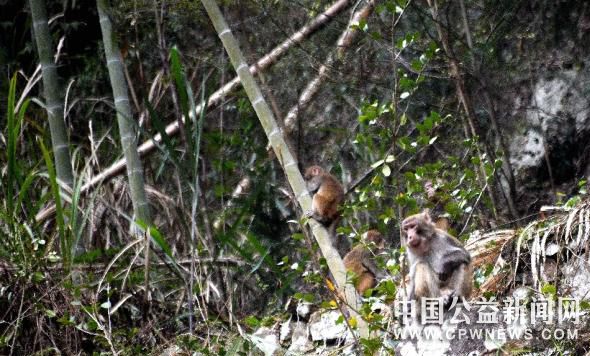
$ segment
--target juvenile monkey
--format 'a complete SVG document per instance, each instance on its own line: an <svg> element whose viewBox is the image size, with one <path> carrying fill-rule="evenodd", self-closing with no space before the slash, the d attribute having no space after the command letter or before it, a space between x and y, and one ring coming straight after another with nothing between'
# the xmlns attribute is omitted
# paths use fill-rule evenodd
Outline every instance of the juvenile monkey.
<svg viewBox="0 0 590 356"><path fill-rule="evenodd" d="M344 191L342 186L336 178L327 172L320 166L315 165L307 168L305 172L304 177L309 192L313 195L312 204L312 209L307 215L324 225L329 231L333 244L339 252L341 254L348 249L346 245L348 241L336 241L336 226L340 219L340 206L344 199Z"/></svg>
<svg viewBox="0 0 590 356"><path fill-rule="evenodd" d="M362 296L366 290L370 288L374 288L377 283L377 279L381 279L384 275L377 267L374 260L375 255L381 252L385 247L385 241L381 234L376 230L370 230L363 235L364 242L356 246L349 252L345 256L343 260L345 266L348 271L353 272L356 278L355 283L355 288Z"/></svg>
<svg viewBox="0 0 590 356"><path fill-rule="evenodd" d="M402 223L402 230L405 241L407 256L410 267L409 275L410 279L408 292L410 300L420 301L423 297L432 298L443 298L444 305L448 308L454 297L460 297L469 298L472 288L472 272L471 257L459 240L442 230L437 228L427 210L421 213L413 215L405 219Z"/></svg>

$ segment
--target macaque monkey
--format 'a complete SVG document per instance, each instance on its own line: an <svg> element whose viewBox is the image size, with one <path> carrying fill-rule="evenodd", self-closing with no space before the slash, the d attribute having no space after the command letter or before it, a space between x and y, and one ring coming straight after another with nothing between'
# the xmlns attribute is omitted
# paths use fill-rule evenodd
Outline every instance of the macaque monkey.
<svg viewBox="0 0 590 356"><path fill-rule="evenodd" d="M345 256L343 260L345 266L348 271L353 272L356 278L355 283L355 288L362 296L366 290L375 287L377 283L377 279L381 279L385 275L377 267L374 260L376 254L380 253L385 247L385 241L382 235L376 230L370 230L363 235L363 242L356 246L349 252Z"/></svg>
<svg viewBox="0 0 590 356"><path fill-rule="evenodd" d="M445 307L449 306L455 297L469 298L472 288L472 273L471 256L464 248L459 240L442 230L437 228L431 218L429 213L426 209L424 212L410 216L402 222L402 230L405 241L408 261L410 266L409 277L409 299L419 301L423 298L442 298Z"/></svg>
<svg viewBox="0 0 590 356"><path fill-rule="evenodd" d="M313 195L311 211L307 213L307 216L312 218L324 225L330 234L333 244L342 256L343 251L348 250L347 241L336 241L336 227L340 219L340 206L344 199L344 191L342 186L338 180L319 166L315 165L307 168L305 172L304 177L309 192Z"/></svg>

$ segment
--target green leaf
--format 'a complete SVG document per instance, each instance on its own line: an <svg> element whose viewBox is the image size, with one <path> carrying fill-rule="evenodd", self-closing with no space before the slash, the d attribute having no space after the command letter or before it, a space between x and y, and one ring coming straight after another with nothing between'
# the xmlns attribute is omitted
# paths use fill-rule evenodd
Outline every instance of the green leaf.
<svg viewBox="0 0 590 356"><path fill-rule="evenodd" d="M542 287L541 291L543 294L552 296L556 296L557 292L556 286L551 284L546 284Z"/></svg>
<svg viewBox="0 0 590 356"><path fill-rule="evenodd" d="M174 259L172 255L172 252L170 247L167 243L164 238L159 231L155 226L150 226L149 229L150 236L156 243L165 253L166 255L172 259ZM145 224L140 224L140 226L143 225L145 226Z"/></svg>
<svg viewBox="0 0 590 356"><path fill-rule="evenodd" d="M371 164L371 168L373 168L373 169L378 167L382 165L384 162L384 160L379 160L375 162L376 163Z"/></svg>
<svg viewBox="0 0 590 356"><path fill-rule="evenodd" d="M261 323L259 319L258 319L254 316L249 316L244 319L245 324L251 327L251 328L255 328L259 327Z"/></svg>
<svg viewBox="0 0 590 356"><path fill-rule="evenodd" d="M400 126L402 126L406 125L406 124L408 120L406 113L404 113L400 118Z"/></svg>
<svg viewBox="0 0 590 356"><path fill-rule="evenodd" d="M34 283L38 283L42 282L45 278L45 275L41 272L38 271L33 273L32 279Z"/></svg>
<svg viewBox="0 0 590 356"><path fill-rule="evenodd" d="M391 167L390 169L389 165L385 164L386 165L383 165L382 169L382 173L385 177L389 177L391 174Z"/></svg>
<svg viewBox="0 0 590 356"><path fill-rule="evenodd" d="M410 65L412 69L419 72L423 70L424 66L424 65L422 61L418 59L413 59Z"/></svg>
<svg viewBox="0 0 590 356"><path fill-rule="evenodd" d="M6 189L6 197L9 199L5 199L8 212L12 214L14 211L13 191L16 180L17 173L16 146L17 139L16 132L15 106L16 84L16 73L10 81L8 96L7 111L7 145L6 149L7 159L7 179L5 183Z"/></svg>
<svg viewBox="0 0 590 356"><path fill-rule="evenodd" d="M49 181L56 209L56 220L58 227L60 246L63 260L67 270L69 270L71 258L71 251L69 241L66 236L63 209L61 202L60 189L58 185L56 173L50 153L41 139L39 143L44 159L47 168Z"/></svg>
<svg viewBox="0 0 590 356"><path fill-rule="evenodd" d="M400 90L408 92L411 91L416 88L416 82L412 79L407 76L407 74L403 74L405 75L401 76L398 83Z"/></svg>
<svg viewBox="0 0 590 356"><path fill-rule="evenodd" d="M57 313L53 310L49 309L45 309L45 315L50 318L53 318L57 316Z"/></svg>
<svg viewBox="0 0 590 356"><path fill-rule="evenodd" d="M186 118L188 118L189 108L187 90L185 83L185 77L184 70L181 64L180 59L180 54L178 48L175 46L173 46L170 51L171 73L173 75L182 111Z"/></svg>

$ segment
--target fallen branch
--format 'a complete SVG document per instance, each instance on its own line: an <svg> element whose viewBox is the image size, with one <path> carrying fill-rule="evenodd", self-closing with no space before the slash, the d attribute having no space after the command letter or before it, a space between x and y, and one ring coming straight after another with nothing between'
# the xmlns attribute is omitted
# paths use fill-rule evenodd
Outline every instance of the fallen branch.
<svg viewBox="0 0 590 356"><path fill-rule="evenodd" d="M306 87L302 92L298 100L297 104L290 109L285 119L285 127L288 133L292 132L295 128L300 111L305 109L313 97L317 94L324 79L327 75L329 68L333 66L337 59L342 57L345 50L349 48L359 30L354 27L367 18L373 10L375 2L374 0L369 0L364 7L354 13L351 18L346 28L337 41L337 51L329 54L324 63L320 67L317 75Z"/></svg>

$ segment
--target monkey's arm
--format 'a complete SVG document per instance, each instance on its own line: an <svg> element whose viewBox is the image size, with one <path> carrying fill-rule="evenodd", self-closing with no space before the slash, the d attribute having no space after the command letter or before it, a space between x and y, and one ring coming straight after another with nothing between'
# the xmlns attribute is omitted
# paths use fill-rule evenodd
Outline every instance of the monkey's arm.
<svg viewBox="0 0 590 356"><path fill-rule="evenodd" d="M336 199L319 191L313 196L312 203L312 210L308 213L308 217L310 217L325 225L329 225L339 217L338 205Z"/></svg>
<svg viewBox="0 0 590 356"><path fill-rule="evenodd" d="M415 278L417 262L414 262L410 267L409 274L408 297L409 300L414 300L416 299L415 288Z"/></svg>
<svg viewBox="0 0 590 356"><path fill-rule="evenodd" d="M321 177L317 176L306 181L306 185L309 192L313 195L317 193L321 186L322 182L322 181Z"/></svg>
<svg viewBox="0 0 590 356"><path fill-rule="evenodd" d="M472 285L472 280L471 265L467 264L462 264L456 268L447 282L445 287L446 292L443 296L443 302L446 308L452 304L454 298L469 298L471 293Z"/></svg>
<svg viewBox="0 0 590 356"><path fill-rule="evenodd" d="M450 306L455 297L464 297L468 298L471 292L472 275L471 274L471 256L462 246L458 245L449 244L446 250L443 251L440 259L434 265L434 270L445 287L446 292L442 296L445 307Z"/></svg>
<svg viewBox="0 0 590 356"><path fill-rule="evenodd" d="M460 265L471 264L471 256L462 246L445 243L440 243L433 247L433 252L435 252L430 261L433 270L439 277L441 281L446 281ZM450 242L453 240L446 240L446 242Z"/></svg>

